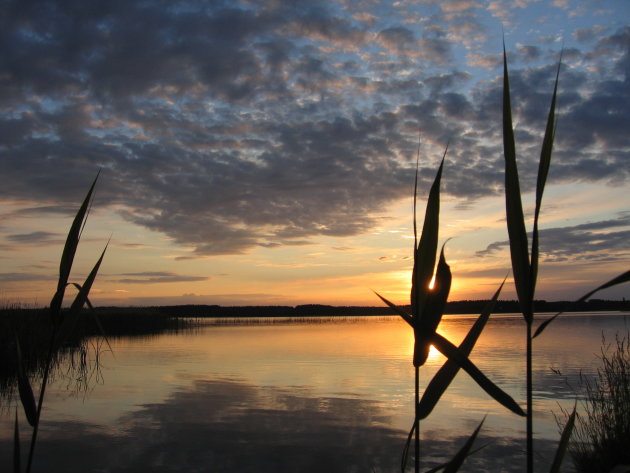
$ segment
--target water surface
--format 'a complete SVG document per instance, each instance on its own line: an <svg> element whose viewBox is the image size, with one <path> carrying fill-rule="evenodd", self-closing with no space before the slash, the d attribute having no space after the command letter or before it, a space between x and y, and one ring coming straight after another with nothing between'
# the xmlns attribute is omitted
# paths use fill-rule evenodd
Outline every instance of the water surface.
<svg viewBox="0 0 630 473"><path fill-rule="evenodd" d="M400 472L400 455L413 418L413 335L406 323L392 316L275 324L256 323L241 325L207 323L191 331L143 338L123 338L110 341L114 353L100 353L100 369L86 393L67 389L74 381L59 375L47 393L34 471L133 472ZM579 392L579 376L596 372L603 337L612 342L616 333L627 333L626 317L619 313L561 315L534 344L535 425L538 470L547 472L559 434L554 415L571 408ZM490 399L464 372L459 374L430 417L421 423L423 469L450 458L482 419L487 416L477 444L488 446L466 462L463 472L520 472L524 470L524 421ZM521 315L494 315L470 357L485 374L524 406L524 361L525 329ZM474 321L474 316L446 316L438 331L458 344ZM0 454L7 465L11 457L13 413L4 413L0 430ZM433 350L426 366L421 369L421 383L425 385L445 359ZM27 445L27 424L22 422L23 445Z"/></svg>

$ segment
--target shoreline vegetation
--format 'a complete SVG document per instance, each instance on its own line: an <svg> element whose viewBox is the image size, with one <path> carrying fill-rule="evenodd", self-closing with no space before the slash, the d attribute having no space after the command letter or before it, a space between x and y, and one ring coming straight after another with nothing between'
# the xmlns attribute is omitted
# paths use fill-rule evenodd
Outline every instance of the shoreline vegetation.
<svg viewBox="0 0 630 473"><path fill-rule="evenodd" d="M174 320L181 318L235 318L272 317L287 318L329 317L393 316L398 315L387 306L339 306L320 304L305 304L293 306L281 305L224 306L208 304L182 304L161 306L107 306L93 307L91 310L94 317L87 316L83 324L87 327L91 327L89 335L121 336L149 334L167 330L182 328L182 323ZM535 313L612 312L630 312L630 300L617 300L592 299L580 302L535 300L533 304ZM27 308L18 306L0 310L0 328L10 328L3 326L13 322L19 325L30 325L40 315L48 314L49 308ZM447 302L443 314L448 315L478 315L489 301L483 299L454 301ZM492 314L520 314L520 308L518 300L497 300ZM98 326L88 319L98 319L103 329L103 333L98 331Z"/></svg>
<svg viewBox="0 0 630 473"><path fill-rule="evenodd" d="M162 306L100 307L95 309L98 316L111 317L127 315L155 315L161 317L225 318L272 317L318 317L383 316L398 315L387 306L338 306L318 304L308 304L293 306L230 306L185 304L181 305ZM577 303L569 301L552 301L540 300L534 301L534 311L538 313L554 312L583 312L630 311L630 300L615 300L591 299ZM464 300L447 302L444 313L448 315L461 314L471 314L478 315L488 302L488 300ZM520 308L518 300L498 300L493 310L493 314L501 314L520 313Z"/></svg>

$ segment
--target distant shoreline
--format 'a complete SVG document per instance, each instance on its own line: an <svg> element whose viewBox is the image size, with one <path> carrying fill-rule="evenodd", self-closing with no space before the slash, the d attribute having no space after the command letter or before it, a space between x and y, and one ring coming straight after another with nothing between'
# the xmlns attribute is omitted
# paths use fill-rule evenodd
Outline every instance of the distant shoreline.
<svg viewBox="0 0 630 473"><path fill-rule="evenodd" d="M201 305L188 304L184 305L142 307L99 307L98 311L119 311L127 313L153 311L173 317L226 318L249 317L323 317L346 316L373 316L396 315L391 309L385 306L338 306L315 304L309 304L293 306L235 306ZM535 312L556 312L560 311L575 312L626 311L630 311L630 301L622 301L595 299L576 304L568 301L535 301L534 306ZM445 309L444 314L480 314L488 300L465 300L448 302ZM504 300L496 303L493 313L521 313L518 300Z"/></svg>

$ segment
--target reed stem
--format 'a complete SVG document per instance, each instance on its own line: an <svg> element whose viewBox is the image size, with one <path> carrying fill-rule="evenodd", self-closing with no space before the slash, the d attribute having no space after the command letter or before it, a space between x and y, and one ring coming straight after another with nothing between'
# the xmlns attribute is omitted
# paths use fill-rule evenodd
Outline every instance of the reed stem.
<svg viewBox="0 0 630 473"><path fill-rule="evenodd" d="M419 394L419 367L415 366L415 407L415 448L415 473L420 473L420 436L419 429L420 425L418 409L420 399Z"/></svg>
<svg viewBox="0 0 630 473"><path fill-rule="evenodd" d="M526 333L527 337L526 342L526 402L526 459L527 473L533 473L533 405L532 358L532 323L528 320Z"/></svg>
<svg viewBox="0 0 630 473"><path fill-rule="evenodd" d="M49 349L44 372L38 401L36 418L33 430L30 444L28 460L25 473L30 473L32 464L39 427L41 413L50 370L52 366L52 360L54 356L55 348L54 344L57 336L57 326L54 325L49 346Z"/></svg>

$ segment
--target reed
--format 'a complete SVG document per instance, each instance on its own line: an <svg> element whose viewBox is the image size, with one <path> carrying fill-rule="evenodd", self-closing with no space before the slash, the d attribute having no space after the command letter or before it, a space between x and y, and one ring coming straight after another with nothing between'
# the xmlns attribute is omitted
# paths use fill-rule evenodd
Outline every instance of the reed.
<svg viewBox="0 0 630 473"><path fill-rule="evenodd" d="M408 456L413 442L415 473L420 471L420 420L428 416L460 369L464 369L494 399L515 413L524 417L526 422L526 472L533 473L534 446L533 441L533 390L532 371L533 341L558 314L542 323L534 333L534 299L537 279L539 251L539 220L544 190L550 166L556 125L556 105L561 58L559 62L540 156L536 191L531 250L530 252L522 204L516 157L516 149L512 119L507 54L503 47L503 139L505 162L505 183L506 217L514 282L526 329L526 407L525 411L508 395L490 381L467 359L493 309L502 287L502 284L458 348L436 333L449 294L452 276L445 258L443 245L436 267L440 207L439 191L446 150L429 193L421 235L418 240L416 211L418 172L417 161L413 200L414 258L409 310L396 305L377 293L379 298L406 321L414 331L414 352L413 356L415 397L414 402L415 410L414 421L402 455L401 472L405 471ZM446 363L435 375L420 398L420 368L426 361L430 345L435 346L447 359ZM575 424L576 413L575 408L569 416L562 433L550 472L558 473ZM575 302L582 302L599 290L630 280L630 270L586 294ZM457 471L472 446L472 441L448 463L448 471ZM481 424L471 437L476 437Z"/></svg>
<svg viewBox="0 0 630 473"><path fill-rule="evenodd" d="M401 463L401 472L405 471L412 440L414 447L414 469L416 473L420 472L420 421L428 415L451 383L459 369L463 369L494 399L518 415L525 415L522 409L511 397L492 382L469 360L468 356L484 326L500 292L500 288L495 294L489 306L481 315L461 345L457 347L435 331L441 320L450 290L452 279L450 268L446 261L443 244L438 260L437 254L440 202L440 185L446 150L429 193L421 235L418 240L416 209L418 176L418 165L416 165L413 206L414 250L414 260L410 299L410 310L396 305L377 293L378 297L406 321L414 331L414 351L413 355L414 377L414 420L403 453ZM420 399L420 368L427 361L430 345L435 346L448 360L443 368L438 372ZM483 422L482 422L462 448L444 467L448 471L456 472L468 454Z"/></svg>
<svg viewBox="0 0 630 473"><path fill-rule="evenodd" d="M532 361L533 345L532 327L534 322L533 304L537 278L539 245L538 224L545 185L549 170L556 126L555 111L560 66L558 66L540 157L536 191L536 198L532 238L531 257L528 248L529 247L522 204L516 157L516 150L512 120L509 77L505 44L503 50L503 66L504 70L503 87L503 139L505 162L505 181L506 219L509 237L512 271L517 294L526 328L526 473L533 473L533 400Z"/></svg>
<svg viewBox="0 0 630 473"><path fill-rule="evenodd" d="M530 253L522 204L516 157L516 149L512 119L509 77L506 52L504 43L503 50L503 138L505 164L505 183L506 219L509 238L513 278L526 330L526 473L533 473L534 446L533 441L533 386L532 375L533 341L561 312L541 323L534 333L534 300L537 280L539 252L539 220L543 196L549 170L556 128L556 104L562 54L559 61L540 154L536 188L531 249ZM558 471L572 431L576 414L575 409L568 419L562 435L556 456L552 465L552 472ZM630 280L630 270L584 295L575 302L582 302L598 291Z"/></svg>
<svg viewBox="0 0 630 473"><path fill-rule="evenodd" d="M48 311L44 309L26 309L15 306L0 309L0 357L4 362L0 364L0 409L6 408L13 398L14 391L18 384L18 363L16 345L16 336L19 341L23 367L27 377L31 380L42 380L48 354L48 346L52 325ZM55 351L51 365L51 371L57 371L61 365L62 360L68 359L72 361L84 358L89 348L83 339L68 338L64 344ZM71 363L71 368L76 368L70 373L66 373L73 379L80 380L85 378L87 366L76 363Z"/></svg>
<svg viewBox="0 0 630 473"><path fill-rule="evenodd" d="M98 307L91 310L94 317L79 317L56 346L50 368L50 379L64 378L70 381L68 387L78 393L89 388L89 380L99 373L98 356L106 346L107 341L119 337L146 337L168 332L177 332L181 330L189 330L196 323L190 319L174 317L162 309L154 308L128 308ZM0 359L5 360L0 365L0 410L6 408L12 401L18 378L15 339L16 334L19 341L26 374L31 383L42 380L46 364L50 334L54 328L48 309L25 308L13 305L0 309ZM102 337L103 333L107 333L107 338Z"/></svg>
<svg viewBox="0 0 630 473"><path fill-rule="evenodd" d="M21 404L26 418L32 430L25 472L30 473L32 467L46 389L58 350L65 342L70 335L85 304L91 307L88 296L104 257L107 245L89 274L82 284L74 283L69 281L73 262L80 239L91 205L94 189L98 178L97 174L73 221L64 246L60 262L57 288L51 300L49 309L50 325L45 358L38 398L36 400L24 362L18 333L14 331L14 343L17 369L18 389ZM19 428L16 411L14 443L14 462L13 469L14 473L21 473L21 454ZM61 310L67 286L74 286L78 291L71 304L69 310Z"/></svg>

